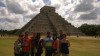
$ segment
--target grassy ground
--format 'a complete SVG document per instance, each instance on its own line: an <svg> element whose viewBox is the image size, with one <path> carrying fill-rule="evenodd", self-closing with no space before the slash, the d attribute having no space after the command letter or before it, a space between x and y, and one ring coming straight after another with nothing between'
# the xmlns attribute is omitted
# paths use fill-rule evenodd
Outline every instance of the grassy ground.
<svg viewBox="0 0 100 56"><path fill-rule="evenodd" d="M15 39L16 41L15 35L14 37L12 36L8 37L6 37L0 38L0 56L14 56L13 53L13 46Z"/></svg>
<svg viewBox="0 0 100 56"><path fill-rule="evenodd" d="M69 39L71 44L70 51L70 56L100 56L100 39L97 39L93 37L87 36L82 36L78 38L74 36L73 36L69 37ZM1 38L0 36L0 56L13 56L13 45L14 41L18 38L14 36L8 36L10 37ZM44 55L43 54L43 56L44 56Z"/></svg>
<svg viewBox="0 0 100 56"><path fill-rule="evenodd" d="M87 36L78 38L74 37L71 37L70 40L71 44L70 51L70 56L100 56L100 40L97 39L92 37L93 38L89 37L85 37Z"/></svg>

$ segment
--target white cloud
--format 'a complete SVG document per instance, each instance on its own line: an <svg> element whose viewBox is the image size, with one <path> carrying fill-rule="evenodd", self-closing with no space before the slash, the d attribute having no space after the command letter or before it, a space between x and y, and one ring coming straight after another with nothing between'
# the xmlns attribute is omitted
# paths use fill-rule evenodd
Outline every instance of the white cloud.
<svg viewBox="0 0 100 56"><path fill-rule="evenodd" d="M28 10L26 6L25 8L25 5L23 6L20 1L16 0L17 1L13 0L14 1L10 0L6 0L7 9L12 13L14 13L18 14L16 13L20 14L27 13ZM20 3L19 4L19 2L20 2Z"/></svg>
<svg viewBox="0 0 100 56"><path fill-rule="evenodd" d="M100 20L100 2L99 2L96 0L45 0L47 1L43 0L0 0L0 2L2 2L4 6L0 7L0 29L4 29L11 30L20 28L24 25L30 20L37 14L39 13L41 7L42 8L45 4L47 5L56 7L56 12L64 18L70 22L75 26L79 26L84 23L93 24L100 24L99 22ZM88 14L91 17L87 17ZM85 19L87 18L88 18L90 19ZM82 19L83 17L84 19Z"/></svg>
<svg viewBox="0 0 100 56"><path fill-rule="evenodd" d="M44 6L45 5L42 0L37 0L33 2L32 0L0 0L1 3L2 1L4 5L5 4L6 7L1 7L0 10L0 29L2 29L11 30L20 28L24 25L38 13L39 13L40 8Z"/></svg>
<svg viewBox="0 0 100 56"><path fill-rule="evenodd" d="M0 15L8 15L9 13L7 9L5 8L7 7L4 7L0 8Z"/></svg>
<svg viewBox="0 0 100 56"><path fill-rule="evenodd" d="M96 2L96 0L51 0L52 4L51 5L57 8L56 11L57 9L57 13L58 13L63 17L70 22L75 26L79 26L84 23L93 24L91 23L95 24L100 24L99 22L97 23L97 20L100 19L99 15L100 17L100 12L99 14L100 10L100 2ZM55 2L56 1L58 2Z"/></svg>

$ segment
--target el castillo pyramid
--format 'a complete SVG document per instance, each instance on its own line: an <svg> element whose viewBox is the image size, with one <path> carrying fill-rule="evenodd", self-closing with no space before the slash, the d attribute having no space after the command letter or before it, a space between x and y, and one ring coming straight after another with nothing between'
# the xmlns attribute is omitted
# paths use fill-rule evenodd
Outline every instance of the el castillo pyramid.
<svg viewBox="0 0 100 56"><path fill-rule="evenodd" d="M19 32L20 33L29 32L27 33L32 34L32 32L36 33L41 32L39 33L45 34L49 31L50 32L53 34L54 33L58 33L59 31L60 30L61 30L65 33L69 35L76 35L77 34L82 35L83 33L72 25L70 24L72 23L69 23L63 18L59 15L57 14L59 13L55 13L55 7L45 6L40 9L40 13L38 14L33 18L32 17L32 21L31 19L24 27L23 26Z"/></svg>

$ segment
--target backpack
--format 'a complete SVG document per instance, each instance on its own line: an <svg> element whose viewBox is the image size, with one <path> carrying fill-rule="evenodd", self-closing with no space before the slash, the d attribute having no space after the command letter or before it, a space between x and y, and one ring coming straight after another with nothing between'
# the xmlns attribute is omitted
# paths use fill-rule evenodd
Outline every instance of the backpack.
<svg viewBox="0 0 100 56"><path fill-rule="evenodd" d="M18 39L14 44L14 52L18 54L19 53L22 51L22 44L20 40Z"/></svg>
<svg viewBox="0 0 100 56"><path fill-rule="evenodd" d="M58 39L60 40L63 39L63 35L58 35Z"/></svg>

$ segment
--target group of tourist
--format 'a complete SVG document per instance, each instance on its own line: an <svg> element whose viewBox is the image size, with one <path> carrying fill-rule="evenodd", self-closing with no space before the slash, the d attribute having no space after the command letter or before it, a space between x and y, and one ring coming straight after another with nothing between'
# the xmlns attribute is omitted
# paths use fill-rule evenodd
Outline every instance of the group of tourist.
<svg viewBox="0 0 100 56"><path fill-rule="evenodd" d="M61 30L60 34L55 34L51 35L50 32L47 32L47 36L43 39L41 39L41 33L35 33L31 34L34 36L30 37L29 37L28 33L26 33L23 35L20 34L18 37L19 38L15 41L14 46L14 55L17 56L31 56L29 55L34 56L41 56L43 52L44 49L45 51L45 56L69 56L69 48L70 44L68 38L67 39L66 34L63 34Z"/></svg>

